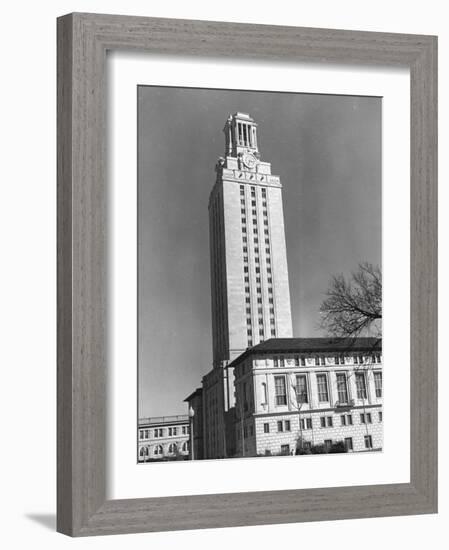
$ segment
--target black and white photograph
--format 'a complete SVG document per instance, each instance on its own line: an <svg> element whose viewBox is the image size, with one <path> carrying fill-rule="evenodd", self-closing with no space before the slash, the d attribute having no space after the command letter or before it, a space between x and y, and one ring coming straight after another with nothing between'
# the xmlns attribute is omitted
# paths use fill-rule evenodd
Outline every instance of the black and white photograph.
<svg viewBox="0 0 449 550"><path fill-rule="evenodd" d="M381 177L381 97L146 86L138 86L138 393L137 462L216 459L382 451L383 444L382 375Z"/></svg>
<svg viewBox="0 0 449 550"><path fill-rule="evenodd" d="M449 109L443 107L449 92L449 34L445 4L439 1L396 3L384 0L369 5L355 0L307 2L255 0L142 2L138 0L10 2L3 8L2 165L2 333L2 538L5 549L95 550L149 547L153 550L270 550L284 544L327 550L331 546L360 543L364 550L389 549L397 539L409 550L422 550L448 537L449 484L440 459L449 455L444 391L449 381L443 336L449 328L447 301L449 215L445 215L449 173Z"/></svg>

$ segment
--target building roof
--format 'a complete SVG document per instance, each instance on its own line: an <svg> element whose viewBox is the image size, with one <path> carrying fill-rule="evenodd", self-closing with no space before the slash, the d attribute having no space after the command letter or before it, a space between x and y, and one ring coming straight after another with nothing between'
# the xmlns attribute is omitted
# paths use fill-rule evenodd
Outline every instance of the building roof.
<svg viewBox="0 0 449 550"><path fill-rule="evenodd" d="M203 389L201 387L197 388L197 389L184 399L184 402L188 402L192 400L194 397L199 396L202 394Z"/></svg>
<svg viewBox="0 0 449 550"><path fill-rule="evenodd" d="M266 340L247 350L230 364L232 365L237 364L250 355L259 354L292 353L300 353L351 352L374 351L379 352L382 348L382 339L370 337L348 338L338 338L322 337L320 338L274 338Z"/></svg>
<svg viewBox="0 0 449 550"><path fill-rule="evenodd" d="M138 422L139 426L158 425L179 424L188 423L189 419L188 415L173 415L171 416L164 416L154 417L140 418Z"/></svg>

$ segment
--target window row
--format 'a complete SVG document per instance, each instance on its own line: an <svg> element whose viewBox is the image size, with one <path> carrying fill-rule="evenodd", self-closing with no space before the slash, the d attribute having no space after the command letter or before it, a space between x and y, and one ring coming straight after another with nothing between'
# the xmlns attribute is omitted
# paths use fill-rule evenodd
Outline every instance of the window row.
<svg viewBox="0 0 449 550"><path fill-rule="evenodd" d="M243 238L243 242L247 244L247 229L246 225L242 225L242 233L244 234ZM256 246L257 245L259 244L259 239L257 234L257 230L252 232L257 235L253 237L253 241ZM269 235L269 231L268 229L264 229L264 235L267 236ZM265 244L269 244L267 239L265 236Z"/></svg>
<svg viewBox="0 0 449 550"><path fill-rule="evenodd" d="M241 205L241 213L244 214L246 213L246 202L244 196L244 190L242 185L241 187L240 193L241 195L240 203ZM256 196L252 195L251 206L251 210L253 215L256 215L257 211L255 207L257 206L256 202L255 197ZM267 213L267 205L266 198L262 200L263 214Z"/></svg>
<svg viewBox="0 0 449 550"><path fill-rule="evenodd" d="M244 275L244 281L245 283L249 283L250 281L249 275ZM271 284L272 282L272 277L268 275L267 280L268 284ZM256 275L258 275L260 274L260 268L256 267L255 269ZM261 282L260 277L258 277L256 276L256 284ZM270 268L267 270L269 274L271 274L271 270ZM259 290L261 294L261 288L257 289ZM248 273L248 271L243 272L246 273Z"/></svg>
<svg viewBox="0 0 449 550"><path fill-rule="evenodd" d="M257 286L259 287L256 287L256 293L259 295L257 299L257 303L260 304L262 303L261 291L261 287ZM271 296L269 296L268 301L269 299L269 304L273 304L273 297ZM245 298L245 302L246 304L250 304L251 300ZM269 294L272 293L272 288L269 288L268 290ZM247 287L248 289L248 293L249 291L249 287Z"/></svg>
<svg viewBox="0 0 449 550"><path fill-rule="evenodd" d="M244 244L243 247L244 261L248 263L248 258L247 253L248 255L248 249L247 244ZM256 246L254 249L254 254L255 252L256 257L258 257L259 251L259 247ZM266 260L266 264L271 264L271 258L267 257ZM266 254L270 254L270 249L268 246L265 250ZM269 241L269 239L266 239L266 245ZM261 262L256 262L259 263Z"/></svg>
<svg viewBox="0 0 449 550"><path fill-rule="evenodd" d="M154 438L159 438L167 436L185 435L189 434L189 426L183 426L179 427L169 427L165 429L163 428L156 428L152 430ZM149 439L151 436L151 429L143 429L139 431L139 439Z"/></svg>
<svg viewBox="0 0 449 550"><path fill-rule="evenodd" d="M291 448L289 444L282 444L280 447L280 454L284 455L288 455L293 454L295 449ZM364 446L367 451L373 449L373 440L371 435L364 435ZM344 444L346 451L353 451L353 437L348 437L344 439ZM327 439L322 443L327 451L331 450L332 446L335 442L331 439ZM302 448L305 450L312 448L312 441L302 441ZM265 455L270 455L273 453L268 448L265 452Z"/></svg>
<svg viewBox="0 0 449 550"><path fill-rule="evenodd" d="M259 337L260 335L262 340L264 338L265 332L264 328L261 323L260 325L259 332ZM253 332L252 326L251 328L247 328L247 335L252 338ZM270 332L273 337L277 334L276 333L275 328L270 328ZM251 320L247 320L247 327L251 324Z"/></svg>
<svg viewBox="0 0 449 550"><path fill-rule="evenodd" d="M153 447L152 452L153 456L163 456L164 454L163 445L157 445ZM167 448L167 453L172 456L178 452L178 445L175 443L170 443ZM139 451L139 457L146 457L150 456L150 447L141 447ZM189 442L185 441L181 446L181 450L184 454L189 451Z"/></svg>
<svg viewBox="0 0 449 550"><path fill-rule="evenodd" d="M309 403L309 391L307 374L297 374L291 388L295 391L296 404L300 404ZM349 404L348 377L346 373L338 373L337 371L336 375L337 397L339 405ZM284 375L274 376L275 386L275 393L276 405L287 405L287 396L286 379ZM317 393L319 402L329 402L329 387L327 374L316 374ZM356 390L357 398L363 400L367 399L366 372L355 372ZM376 397L382 397L382 372L375 372L374 376Z"/></svg>
<svg viewBox="0 0 449 550"><path fill-rule="evenodd" d="M253 199L256 195L256 190L254 186L251 186L250 190L251 192L251 196ZM261 190L262 199L265 200L266 200L266 188L262 187ZM240 185L240 195L244 197L245 193L244 185Z"/></svg>
<svg viewBox="0 0 449 550"><path fill-rule="evenodd" d="M309 417L300 418L300 431L311 430L314 428L313 418L309 416ZM280 420L276 422L277 432L291 432L291 420ZM325 416L321 416L319 427L322 428L330 428L334 427L334 417L330 415ZM340 415L340 425L343 426L353 426L353 414ZM360 420L361 424L372 424L372 413L360 413ZM264 433L270 433L270 423L266 421L263 425L263 429ZM382 411L378 411L378 422L382 422Z"/></svg>
<svg viewBox="0 0 449 550"><path fill-rule="evenodd" d="M295 356L292 358L287 358L287 362L293 359L295 366L309 366L313 365L317 366L334 365L347 365L349 364L366 365L374 363L381 363L381 355L377 354L372 355L338 356L329 357L325 356L306 357L300 356ZM274 367L284 367L286 362L286 358L281 356L273 356Z"/></svg>
<svg viewBox="0 0 449 550"><path fill-rule="evenodd" d="M247 223L247 214L246 207L243 207L244 201L245 200L241 201L241 207L242 223ZM257 215L257 211L254 207L251 210L251 215L253 216L252 220L254 225L258 224ZM265 208L262 210L262 214L264 218L268 216L268 212ZM264 225L268 225L268 223L264 223Z"/></svg>

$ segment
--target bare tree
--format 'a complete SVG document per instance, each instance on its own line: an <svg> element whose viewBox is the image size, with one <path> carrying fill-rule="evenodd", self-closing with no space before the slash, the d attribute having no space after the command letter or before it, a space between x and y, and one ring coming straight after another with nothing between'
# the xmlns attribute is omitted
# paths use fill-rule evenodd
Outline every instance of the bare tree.
<svg viewBox="0 0 449 550"><path fill-rule="evenodd" d="M357 270L347 279L341 274L332 277L326 296L320 307L321 321L321 327L332 336L354 338L361 335L381 336L382 302L382 288L381 271L379 267L367 262L359 264Z"/></svg>

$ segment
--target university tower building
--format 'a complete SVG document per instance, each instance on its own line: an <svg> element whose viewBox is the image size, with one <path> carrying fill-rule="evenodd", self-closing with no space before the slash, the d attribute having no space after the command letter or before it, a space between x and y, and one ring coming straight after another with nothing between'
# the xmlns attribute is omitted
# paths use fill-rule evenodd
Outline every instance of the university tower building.
<svg viewBox="0 0 449 550"><path fill-rule="evenodd" d="M225 155L219 158L216 167L216 180L210 194L209 204L213 357L213 368L203 379L202 395L203 417L203 439L204 458L226 457L235 455L235 402L233 370L227 366L248 348L271 338L287 338L292 336L292 324L281 185L279 176L271 174L271 164L263 160L258 146L257 123L247 114L238 112L228 118L224 127L225 141Z"/></svg>
<svg viewBox="0 0 449 550"><path fill-rule="evenodd" d="M219 159L216 167L217 177L209 199L213 350L214 368L221 368L248 348L268 338L292 336L292 324L282 201L282 188L279 176L271 175L271 163L262 161L257 142L257 124L247 114L236 113L227 120L224 130L225 136L225 156Z"/></svg>

